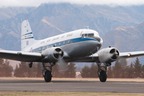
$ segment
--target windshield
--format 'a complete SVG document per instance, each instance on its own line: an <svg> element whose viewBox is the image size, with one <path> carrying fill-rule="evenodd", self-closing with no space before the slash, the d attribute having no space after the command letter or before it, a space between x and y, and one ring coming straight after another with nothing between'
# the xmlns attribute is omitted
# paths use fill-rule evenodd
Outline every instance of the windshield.
<svg viewBox="0 0 144 96"><path fill-rule="evenodd" d="M94 37L94 34L92 33L85 33L87 34L82 34L82 37Z"/></svg>

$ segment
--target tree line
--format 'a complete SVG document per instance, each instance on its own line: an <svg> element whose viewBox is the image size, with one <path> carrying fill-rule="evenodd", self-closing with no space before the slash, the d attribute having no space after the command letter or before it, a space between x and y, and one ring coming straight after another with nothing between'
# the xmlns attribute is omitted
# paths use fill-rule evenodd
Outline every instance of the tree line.
<svg viewBox="0 0 144 96"><path fill-rule="evenodd" d="M136 60L129 65L127 63L126 59L120 59L116 61L114 65L108 67L107 72L109 78L144 78L144 64L141 64L138 58L136 58ZM98 77L97 72L98 69L96 64L92 64L90 67L86 66L82 69L81 74L82 77L85 78L96 78Z"/></svg>
<svg viewBox="0 0 144 96"><path fill-rule="evenodd" d="M144 64L141 64L139 59L137 57L136 60L130 64L128 66L126 59L120 59L115 62L116 63L111 65L113 66L109 66L107 70L108 77L111 78L144 78ZM9 61L4 59L0 59L0 77L12 77L10 76L19 77L42 77L42 64L38 63L34 63L32 68L29 68L28 63L24 62L19 63L21 64L16 65L16 67L14 70L13 68L9 63ZM52 71L53 77L57 77L61 78L65 77L66 78L75 78L76 76L76 69L75 64L71 63L69 63L66 69L67 70L60 70L60 66L61 65L57 64L52 68ZM97 72L98 68L97 67L97 63L96 65L95 63L90 66L84 66L81 70L81 77L84 78L96 78L98 77Z"/></svg>
<svg viewBox="0 0 144 96"><path fill-rule="evenodd" d="M8 60L0 59L0 77L13 77L11 76L18 77L42 77L42 64L40 63L34 63L32 67L33 68L29 68L29 65L28 64L30 63L22 62L20 64L16 65L16 67L14 70L13 67L9 64ZM57 63L54 67L53 65L52 71L53 77L57 77L61 78L64 77L71 78L75 78L76 74L76 69L75 64L71 63L70 62L67 66L66 70L61 70L58 64Z"/></svg>
<svg viewBox="0 0 144 96"><path fill-rule="evenodd" d="M115 64L115 66L113 66L109 67L108 72L108 76L111 78L144 78L144 64L141 64L139 59L137 57L136 60L129 65L127 64L126 59L122 59L117 61Z"/></svg>

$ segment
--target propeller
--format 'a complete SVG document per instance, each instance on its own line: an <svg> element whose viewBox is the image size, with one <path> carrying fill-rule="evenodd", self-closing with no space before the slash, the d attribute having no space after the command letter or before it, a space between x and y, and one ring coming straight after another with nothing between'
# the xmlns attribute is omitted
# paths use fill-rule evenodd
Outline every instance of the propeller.
<svg viewBox="0 0 144 96"><path fill-rule="evenodd" d="M115 49L111 49L110 51L111 55L112 53L113 55L111 58L115 60L116 59L117 59L119 55L119 51Z"/></svg>
<svg viewBox="0 0 144 96"><path fill-rule="evenodd" d="M57 63L59 66L59 71L62 72L66 71L68 68L67 64L64 60L63 57L64 53L60 48L56 48L54 53L54 57L58 59Z"/></svg>
<svg viewBox="0 0 144 96"><path fill-rule="evenodd" d="M64 60L64 59L60 57L59 56L58 61L57 63L59 67L59 71L62 72L66 71L68 69L68 65Z"/></svg>
<svg viewBox="0 0 144 96"><path fill-rule="evenodd" d="M58 59L63 57L64 53L60 48L56 48L53 54L54 54L54 57Z"/></svg>

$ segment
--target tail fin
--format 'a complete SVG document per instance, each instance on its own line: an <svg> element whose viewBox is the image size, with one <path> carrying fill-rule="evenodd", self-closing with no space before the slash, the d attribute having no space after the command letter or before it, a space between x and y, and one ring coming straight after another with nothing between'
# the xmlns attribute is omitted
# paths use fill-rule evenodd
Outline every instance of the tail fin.
<svg viewBox="0 0 144 96"><path fill-rule="evenodd" d="M24 20L21 25L21 50L24 51L25 49L26 48L33 44L35 41L31 28L28 20Z"/></svg>

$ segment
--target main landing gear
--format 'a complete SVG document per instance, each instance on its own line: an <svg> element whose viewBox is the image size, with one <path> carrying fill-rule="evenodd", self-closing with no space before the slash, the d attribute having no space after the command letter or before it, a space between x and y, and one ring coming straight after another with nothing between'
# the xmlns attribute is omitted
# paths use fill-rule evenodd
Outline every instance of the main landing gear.
<svg viewBox="0 0 144 96"><path fill-rule="evenodd" d="M51 71L47 70L46 69L43 75L45 82L51 82L52 78L52 76Z"/></svg>
<svg viewBox="0 0 144 96"><path fill-rule="evenodd" d="M52 70L52 66L56 65L54 64L56 63L49 63L51 64L46 63L42 63L43 67L42 74L44 78L45 82L51 82L52 78L52 72L51 74ZM33 63L31 61L29 64L29 68L32 68Z"/></svg>
<svg viewBox="0 0 144 96"><path fill-rule="evenodd" d="M102 82L106 82L107 78L107 66L103 65L105 66L101 66L99 63L98 66L98 76L100 81Z"/></svg>
<svg viewBox="0 0 144 96"><path fill-rule="evenodd" d="M43 71L42 72L45 82L51 82L52 78L52 72L51 74L52 70L52 66L55 64L50 64L44 63L42 64L43 66Z"/></svg>

